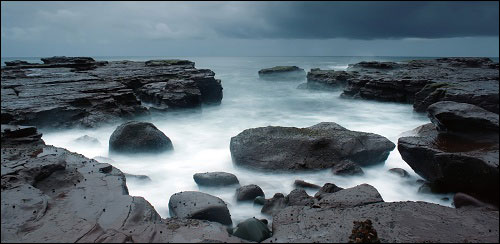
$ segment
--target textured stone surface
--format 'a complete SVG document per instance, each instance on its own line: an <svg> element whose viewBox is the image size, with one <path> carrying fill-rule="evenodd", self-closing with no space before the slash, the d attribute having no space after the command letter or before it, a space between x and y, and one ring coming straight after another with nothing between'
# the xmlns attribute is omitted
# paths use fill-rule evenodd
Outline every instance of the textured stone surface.
<svg viewBox="0 0 500 244"><path fill-rule="evenodd" d="M194 219L207 220L217 222L226 225L231 225L232 223L231 216L225 202L219 198L205 193L194 191L187 191L176 193L170 197L168 206L169 206L170 215L174 217Z"/></svg>
<svg viewBox="0 0 500 244"><path fill-rule="evenodd" d="M295 170L320 169L329 168L342 161L347 159L359 165L369 165L383 162L388 156L390 151L394 149L395 145L385 137L371 133L351 131L335 123L324 122L307 128L281 127L272 126L248 129L231 138L230 147L232 158L235 164L257 169L267 169L288 171Z"/></svg>
<svg viewBox="0 0 500 244"><path fill-rule="evenodd" d="M151 153L162 152L170 150L173 150L172 142L163 132L156 128L152 123L135 121L129 121L117 127L109 138L109 148L110 152L119 153Z"/></svg>
<svg viewBox="0 0 500 244"><path fill-rule="evenodd" d="M233 174L225 172L208 172L204 173L197 173L193 175L193 178L196 183L201 186L225 186L230 185L239 184L237 177Z"/></svg>
<svg viewBox="0 0 500 244"><path fill-rule="evenodd" d="M259 70L258 74L261 79L268 80L284 80L282 81L291 80L302 80L305 78L306 74L304 70L303 69L296 66L275 66L275 67L263 69Z"/></svg>
<svg viewBox="0 0 500 244"><path fill-rule="evenodd" d="M127 119L148 115L150 109L168 111L181 108L192 108L199 107L203 104L219 104L222 98L222 90L221 81L214 78L215 73L207 69L196 69L191 61L183 62L168 60L157 61L151 62L159 65L147 65L143 62L122 61L108 62L96 62L92 58L82 57L56 57L44 59L44 64L26 64L2 67L1 101L2 124L34 125L38 127L51 127L55 128L80 126L93 127L112 121Z"/></svg>
<svg viewBox="0 0 500 244"><path fill-rule="evenodd" d="M265 197L265 195L263 191L259 186L253 184L251 185L247 185L240 187L236 190L236 197L237 201L252 201L257 197Z"/></svg>

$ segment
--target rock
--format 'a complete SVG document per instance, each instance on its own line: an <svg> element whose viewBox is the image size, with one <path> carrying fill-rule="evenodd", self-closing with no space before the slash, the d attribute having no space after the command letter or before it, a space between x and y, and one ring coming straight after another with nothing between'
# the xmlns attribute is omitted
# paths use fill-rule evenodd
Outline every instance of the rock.
<svg viewBox="0 0 500 244"><path fill-rule="evenodd" d="M29 65L36 65L36 64L25 62L27 61L18 60L14 60L12 61L6 61L5 64L7 66L12 66Z"/></svg>
<svg viewBox="0 0 500 244"><path fill-rule="evenodd" d="M473 132L480 133L498 133L499 129L499 115L488 111L475 105L463 103L458 103L450 101L443 101L432 104L428 108L428 114L430 119L436 126L439 131L450 132L469 133Z"/></svg>
<svg viewBox="0 0 500 244"><path fill-rule="evenodd" d="M150 182L152 181L150 177L146 175L140 175L124 173L124 176L128 179L132 179L146 182Z"/></svg>
<svg viewBox="0 0 500 244"><path fill-rule="evenodd" d="M222 97L222 90L221 81L214 78L215 73L207 69L196 69L191 61L173 63L175 65L147 65L143 62L122 61L104 62L95 61L91 58L81 57L56 57L44 59L45 64L28 64L2 67L1 77L2 81L2 98L1 115L3 124L31 125L39 127L57 128L82 126L87 127L94 127L122 119L130 119L140 116L147 116L152 111L167 111L186 108L201 108L201 104L220 104Z"/></svg>
<svg viewBox="0 0 500 244"><path fill-rule="evenodd" d="M193 175L193 178L196 183L201 186L225 186L230 185L239 184L239 182L237 178L234 174L223 172L207 172L205 173L197 173Z"/></svg>
<svg viewBox="0 0 500 244"><path fill-rule="evenodd" d="M260 197L265 197L265 195L263 191L259 186L253 184L251 185L247 185L240 187L236 190L236 197L237 201L254 201L257 197L262 196Z"/></svg>
<svg viewBox="0 0 500 244"><path fill-rule="evenodd" d="M205 193L193 191L182 192L176 193L170 197L169 204L169 212L172 217L205 220L217 222L226 225L231 225L232 223L231 217L229 211L225 202L219 198Z"/></svg>
<svg viewBox="0 0 500 244"><path fill-rule="evenodd" d="M459 192L454 195L453 199L453 203L456 209L468 207L477 208L483 208L491 210L498 211L498 207L493 206L489 204L483 202L475 198L474 197L464 193Z"/></svg>
<svg viewBox="0 0 500 244"><path fill-rule="evenodd" d="M371 220L368 219L364 221L353 221L353 228L350 236L349 237L349 243L380 243L376 230L373 228Z"/></svg>
<svg viewBox="0 0 500 244"><path fill-rule="evenodd" d="M311 71L307 73L307 82L305 88L312 89L334 89L343 88L347 84L347 80L354 78L356 75L356 73L349 73L345 71L323 70L317 69L311 69Z"/></svg>
<svg viewBox="0 0 500 244"><path fill-rule="evenodd" d="M276 66L272 68L261 69L258 73L260 78L266 80L302 80L304 79L306 74L304 70L296 66Z"/></svg>
<svg viewBox="0 0 500 244"><path fill-rule="evenodd" d="M273 233L272 237L264 241L264 243L299 243L347 243L354 227L353 220L369 219L373 221L372 225L376 230L381 243L401 243L444 242L449 243L476 242L498 242L498 224L499 218L498 211L484 211L456 209L426 202L408 202L380 202L360 206L343 208L313 208L301 206L294 206L288 207L278 212L273 216L272 229Z"/></svg>
<svg viewBox="0 0 500 244"><path fill-rule="evenodd" d="M344 189L340 187L339 187L332 183L325 183L315 195L314 197L320 200L327 195L333 193L334 193Z"/></svg>
<svg viewBox="0 0 500 244"><path fill-rule="evenodd" d="M254 200L254 205L264 205L266 201L265 196L257 196Z"/></svg>
<svg viewBox="0 0 500 244"><path fill-rule="evenodd" d="M311 206L314 204L314 200L312 196L311 198L304 189L294 189L286 196L285 200L287 204L287 206Z"/></svg>
<svg viewBox="0 0 500 244"><path fill-rule="evenodd" d="M169 60L150 60L145 62L145 65L148 66L164 66L181 65L185 65L190 66L194 68L195 64L194 62L187 60L171 59Z"/></svg>
<svg viewBox="0 0 500 244"><path fill-rule="evenodd" d="M351 188L341 190L324 196L318 203L321 207L334 208L343 208L360 206L384 201L379 193L373 186L366 184L362 184Z"/></svg>
<svg viewBox="0 0 500 244"><path fill-rule="evenodd" d="M87 135L83 135L85 136L78 137L73 141L79 144L83 144L97 146L101 145L101 144L97 138L91 137Z"/></svg>
<svg viewBox="0 0 500 244"><path fill-rule="evenodd" d="M393 174L397 175L403 178L407 178L411 176L409 174L406 170L399 168L392 168L387 171Z"/></svg>
<svg viewBox="0 0 500 244"><path fill-rule="evenodd" d="M398 141L398 149L404 161L419 175L431 183L448 192L462 192L475 195L479 197L483 200L498 205L499 193L499 173L498 169L499 157L499 151L498 134L482 134L481 137L465 136L459 134L439 133L433 124L427 124L416 136L410 137L401 137Z"/></svg>
<svg viewBox="0 0 500 244"><path fill-rule="evenodd" d="M295 180L294 182L294 186L297 187L302 188L306 188L317 189L321 188L321 187L315 184L309 183L302 180Z"/></svg>
<svg viewBox="0 0 500 244"><path fill-rule="evenodd" d="M334 165L332 169L332 173L336 175L364 175L364 172L361 167L356 164L350 160L344 160Z"/></svg>
<svg viewBox="0 0 500 244"><path fill-rule="evenodd" d="M270 199L266 199L266 200L261 211L262 213L272 215L273 213L278 211L286 207L287 205L287 203L285 197L282 193L277 193Z"/></svg>
<svg viewBox="0 0 500 244"><path fill-rule="evenodd" d="M129 196L123 173L118 169L64 149L45 145L36 129L32 127L8 126L14 134L4 132L5 128L2 124L1 163L1 175L2 243L17 242L86 242L90 243L99 242L197 242L205 240L224 242L244 242L244 240L228 235L224 225L214 222L173 218L162 219L152 206L142 197Z"/></svg>
<svg viewBox="0 0 500 244"><path fill-rule="evenodd" d="M351 131L335 123L324 122L307 128L281 127L272 126L248 129L231 138L230 149L233 162L237 165L263 170L276 170L287 171L329 168L342 161L348 159L359 165L369 165L383 162L388 157L389 153L396 146L385 137L370 133Z"/></svg>
<svg viewBox="0 0 500 244"><path fill-rule="evenodd" d="M110 152L127 153L152 153L168 151L173 149L172 143L168 137L162 132L156 128L153 124L145 122L129 121L117 127L110 137L109 142L109 148Z"/></svg>
<svg viewBox="0 0 500 244"><path fill-rule="evenodd" d="M260 242L270 237L271 237L271 232L267 226L267 223L263 223L262 221L255 218L249 218L238 224L236 228L234 228L232 235L236 236L243 239L256 242Z"/></svg>
<svg viewBox="0 0 500 244"><path fill-rule="evenodd" d="M369 62L363 62L349 66L347 73L354 75L348 80L341 97L358 98L407 103L413 103L416 111L425 112L428 106L439 101L451 101L474 104L491 112L498 113L498 80L499 74L493 62L487 58L461 58L457 59L438 59L414 60L399 63Z"/></svg>

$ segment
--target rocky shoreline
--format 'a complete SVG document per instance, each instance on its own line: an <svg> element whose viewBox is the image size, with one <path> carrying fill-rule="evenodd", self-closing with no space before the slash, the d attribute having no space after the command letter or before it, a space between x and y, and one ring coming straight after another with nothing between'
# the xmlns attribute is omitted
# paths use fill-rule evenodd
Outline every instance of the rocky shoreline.
<svg viewBox="0 0 500 244"><path fill-rule="evenodd" d="M368 240L387 242L499 242L498 133L498 64L483 58L451 58L402 62L363 62L351 65L347 71L312 70L307 75L308 82L302 89L343 89L343 97L412 103L416 111L426 111L432 123L416 128L411 135L399 138L397 148L403 159L437 191L456 192L454 208L423 202L385 202L375 187L365 184L343 189L330 182L321 187L301 180L295 180L295 189L288 194L277 193L269 199L259 186L253 184L237 187L234 198L262 206L261 212L273 220L249 218L239 223L234 223L226 203L219 197L196 191L185 191L169 196L168 207L172 218L161 218L149 201L128 194L125 175L111 164L99 162L61 148L45 145L37 128L97 127L111 121L127 121L150 113L201 107L206 104L220 104L222 97L222 85L211 70L196 69L193 62L186 60L167 60L99 62L87 57L54 57L42 59L45 64L32 64L21 61L13 61L2 67L1 189L2 227L1 242L267 242L346 242L369 235ZM325 122L306 128L272 126L248 129L233 137L229 146L234 164L255 170L288 171L293 172L331 168L333 174L354 175L363 174L362 167L382 163L396 146L386 138L376 134L349 130L333 122ZM152 124L129 122L119 126L110 140L115 153L155 152L176 149L170 139ZM201 172L193 175L194 182L205 187L240 186L237 176L224 172ZM278 66L258 73L262 77L271 72L273 80L295 79L304 73L298 66ZM406 178L409 174L401 169L390 169L394 173ZM318 190L314 196L309 196L303 188Z"/></svg>

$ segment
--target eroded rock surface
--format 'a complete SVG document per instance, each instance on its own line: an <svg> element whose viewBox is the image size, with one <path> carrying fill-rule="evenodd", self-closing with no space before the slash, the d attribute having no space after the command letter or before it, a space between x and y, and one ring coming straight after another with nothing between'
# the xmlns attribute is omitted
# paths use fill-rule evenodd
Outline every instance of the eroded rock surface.
<svg viewBox="0 0 500 244"><path fill-rule="evenodd" d="M300 80L304 79L306 74L304 70L305 69L300 68L296 66L275 66L275 67L263 69L259 70L258 74L261 79L268 80L284 80L282 81L289 80Z"/></svg>
<svg viewBox="0 0 500 244"><path fill-rule="evenodd" d="M175 218L162 219L151 205L143 198L128 195L125 178L121 171L108 164L104 164L64 149L45 145L35 127L22 127L2 124L1 171L1 242L8 242L199 242L203 241L232 242L243 242L241 239L228 235L226 227L218 223L206 221Z"/></svg>
<svg viewBox="0 0 500 244"><path fill-rule="evenodd" d="M219 198L205 193L193 191L178 192L171 196L168 205L171 216L182 218L206 220L217 222L226 225L231 225L232 222L229 211L225 202Z"/></svg>
<svg viewBox="0 0 500 244"><path fill-rule="evenodd" d="M394 148L394 144L385 137L371 133L351 131L335 123L329 122L324 122L313 126L304 128L270 126L250 129L245 130L230 140L230 150L234 164L262 170L286 170L290 171L297 170L319 169L330 168L344 160L349 160L358 165L369 165L383 162Z"/></svg>
<svg viewBox="0 0 500 244"><path fill-rule="evenodd" d="M214 78L215 73L207 69L196 69L193 62L184 60L158 60L143 62L122 61L106 62L99 62L87 57L55 57L43 59L44 64L29 64L18 62L2 67L1 74L2 83L1 88L2 100L1 104L2 124L34 125L40 127L50 127L55 128L81 126L92 127L120 119L128 119L148 115L150 110L160 110L167 111L183 108L197 108L204 104L219 104L222 98L222 90L221 81Z"/></svg>

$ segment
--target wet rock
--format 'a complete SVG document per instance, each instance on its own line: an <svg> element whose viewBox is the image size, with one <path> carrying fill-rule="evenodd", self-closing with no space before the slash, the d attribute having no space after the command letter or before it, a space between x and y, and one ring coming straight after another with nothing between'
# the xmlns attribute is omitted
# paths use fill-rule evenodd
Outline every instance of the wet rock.
<svg viewBox="0 0 500 244"><path fill-rule="evenodd" d="M305 188L318 189L322 187L318 186L318 185L303 181L304 180L295 180L294 182L294 186L297 187L301 188Z"/></svg>
<svg viewBox="0 0 500 244"><path fill-rule="evenodd" d="M325 183L319 190L315 195L314 197L320 200L327 195L333 193L334 193L344 189L340 187L339 187L332 183Z"/></svg>
<svg viewBox="0 0 500 244"><path fill-rule="evenodd" d="M2 123L55 128L80 126L89 127L94 127L114 121L149 115L152 110L168 111L186 108L200 108L202 104L220 104L222 97L222 90L221 81L214 78L215 73L207 69L196 69L191 61L164 61L173 65L155 65L158 61L148 63L127 61L101 62L95 61L91 58L81 57L55 57L46 59L44 64L33 64L2 67Z"/></svg>
<svg viewBox="0 0 500 244"><path fill-rule="evenodd" d="M232 223L231 217L229 211L225 202L219 198L205 193L193 191L182 192L176 193L170 197L169 204L169 211L171 216L175 217L184 218L205 220L217 222L226 225L231 225Z"/></svg>
<svg viewBox="0 0 500 244"><path fill-rule="evenodd" d="M282 193L277 193L270 199L266 199L263 207L261 210L262 213L272 215L273 213L278 211L286 207L287 205L287 203L285 197Z"/></svg>
<svg viewBox="0 0 500 244"><path fill-rule="evenodd" d="M117 127L110 137L109 142L109 148L110 152L127 153L151 153L168 151L173 149L172 143L168 137L162 132L156 128L153 124L145 122L129 121Z"/></svg>
<svg viewBox="0 0 500 244"><path fill-rule="evenodd" d="M393 69L399 67L399 66L397 63L393 62L387 62L369 61L363 61L353 65L349 65L349 67L354 68L359 68L378 69Z"/></svg>
<svg viewBox="0 0 500 244"><path fill-rule="evenodd" d="M204 173L197 173L193 175L193 178L196 183L201 186L225 186L230 185L239 184L237 177L233 174L225 172L208 172Z"/></svg>
<svg viewBox="0 0 500 244"><path fill-rule="evenodd" d="M5 64L7 66L12 66L29 65L34 65L33 63L29 63L26 61L18 60L14 60L12 61L6 61Z"/></svg>
<svg viewBox="0 0 500 244"><path fill-rule="evenodd" d="M267 223L263 223L262 221L255 218L249 218L238 224L236 228L233 229L232 235L236 236L243 239L256 242L260 242L270 237L271 237L271 232L267 226Z"/></svg>
<svg viewBox="0 0 500 244"><path fill-rule="evenodd" d="M306 74L304 70L296 66L275 66L275 67L263 69L259 70L258 74L261 79L268 80L302 80L304 79Z"/></svg>
<svg viewBox="0 0 500 244"><path fill-rule="evenodd" d="M384 202L384 201L379 193L373 186L366 184L362 184L351 188L341 190L324 196L318 203L321 207L334 208L342 208L359 206L371 204L373 203Z"/></svg>
<svg viewBox="0 0 500 244"><path fill-rule="evenodd" d="M376 229L380 242L391 243L452 242L456 243L476 241L481 242L496 242L498 238L498 224L499 218L498 211L485 211L456 209L426 202L380 202L360 206L343 208L313 208L301 206L294 206L288 207L276 213L273 217L272 229L273 233L272 237L263 242L268 243L288 243L293 242L316 243L347 243L354 227L353 220L369 219L373 221L372 226Z"/></svg>
<svg viewBox="0 0 500 244"><path fill-rule="evenodd" d="M460 103L449 101L443 101L432 104L428 108L428 114L430 119L436 126L439 131L450 132L469 133L473 132L486 133L498 133L499 129L499 115L488 111L472 104Z"/></svg>
<svg viewBox="0 0 500 244"><path fill-rule="evenodd" d="M285 200L287 204L287 206L312 206L314 203L314 198L308 195L306 191L303 189L294 189L286 196Z"/></svg>
<svg viewBox="0 0 500 244"><path fill-rule="evenodd" d="M48 242L184 242L197 242L201 240L210 240L222 242L243 242L243 240L233 236L228 236L224 225L214 222L186 219L172 218L162 219L152 206L143 197L131 197L128 193L123 173L118 169L64 149L45 145L36 129L24 129L25 138L18 134L14 137L9 137L2 133L1 156L1 186L2 231L1 242L25 242L30 243L43 241Z"/></svg>
<svg viewBox="0 0 500 244"><path fill-rule="evenodd" d="M264 205L266 201L265 196L257 196L254 200L254 205Z"/></svg>
<svg viewBox="0 0 500 244"><path fill-rule="evenodd" d="M356 73L350 73L345 71L323 70L317 68L315 69L311 69L311 71L307 73L307 82L305 88L312 89L318 89L322 90L327 89L335 89L342 88L346 85L348 80L356 77Z"/></svg>
<svg viewBox="0 0 500 244"><path fill-rule="evenodd" d="M152 181L150 177L146 175L140 175L124 173L124 176L128 179L132 179L146 182L150 182Z"/></svg>
<svg viewBox="0 0 500 244"><path fill-rule="evenodd" d="M368 219L364 221L353 221L353 228L350 236L349 237L349 243L380 243L376 230L373 228L372 221Z"/></svg>
<svg viewBox="0 0 500 244"><path fill-rule="evenodd" d="M236 190L236 197L237 201L252 201L256 199L257 197L262 196L260 197L265 197L265 195L263 191L259 186L253 184L251 185L247 185L240 187Z"/></svg>
<svg viewBox="0 0 500 244"><path fill-rule="evenodd" d="M364 172L361 167L356 164L350 160L344 160L334 165L332 169L332 173L336 175L364 175Z"/></svg>
<svg viewBox="0 0 500 244"><path fill-rule="evenodd" d="M263 170L292 171L301 170L330 168L344 160L350 160L359 165L369 165L383 162L388 156L390 151L394 149L395 145L385 137L370 133L351 131L335 123L329 122L324 122L313 126L304 128L270 126L250 129L245 130L231 139L230 148L233 162L237 165Z"/></svg>
<svg viewBox="0 0 500 244"><path fill-rule="evenodd" d="M184 65L191 66L193 69L195 65L195 63L193 62L188 60L170 59L168 60L150 60L145 62L145 65L148 66L165 66L180 65Z"/></svg>
<svg viewBox="0 0 500 244"><path fill-rule="evenodd" d="M427 124L416 136L410 137L401 137L398 141L398 149L402 157L415 172L428 181L439 188L443 191L454 192L462 192L475 195L481 198L481 200L487 201L497 205L499 196L499 176L498 172L499 152L498 134L483 134L479 137L456 134L444 133L439 133L433 124Z"/></svg>
<svg viewBox="0 0 500 244"><path fill-rule="evenodd" d="M471 208L469 207L476 208L481 208L498 211L498 207L493 206L489 204L483 202L475 198L474 197L464 193L459 192L454 195L453 199L453 203L456 208L467 208L465 207Z"/></svg>
<svg viewBox="0 0 500 244"><path fill-rule="evenodd" d="M79 137L74 140L74 142L81 144L83 144L97 146L101 145L101 144L97 138L91 137L87 135L86 135Z"/></svg>
<svg viewBox="0 0 500 244"><path fill-rule="evenodd" d="M397 175L403 178L407 178L410 177L409 173L405 170L401 168L392 168L387 171L393 174Z"/></svg>

